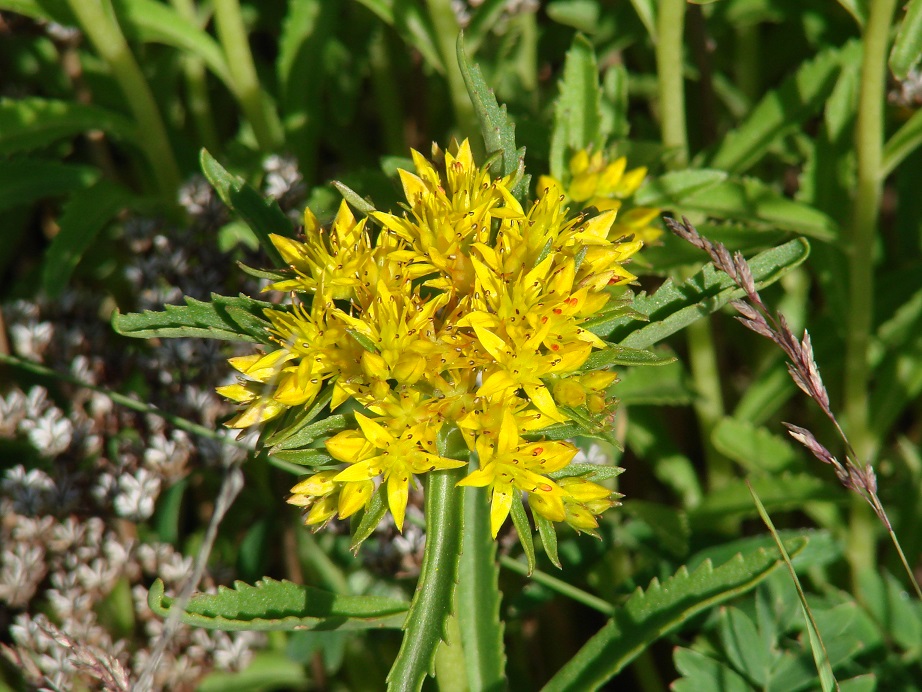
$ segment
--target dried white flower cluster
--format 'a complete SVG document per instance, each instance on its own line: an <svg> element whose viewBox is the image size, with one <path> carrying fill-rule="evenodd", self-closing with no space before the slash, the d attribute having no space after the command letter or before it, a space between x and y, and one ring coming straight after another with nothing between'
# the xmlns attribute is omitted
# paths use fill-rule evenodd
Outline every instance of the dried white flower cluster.
<svg viewBox="0 0 922 692"><path fill-rule="evenodd" d="M219 469L240 461L245 451L216 440L196 440L158 419L114 406L107 396L62 382L38 384L0 389L0 445L17 451L15 466L0 465L0 622L10 626L1 653L15 664L28 688L128 690L144 667L164 625L147 607L147 590L155 576L164 579L168 591L178 593L191 572L191 560L170 545L138 538L155 535L151 525L160 495L189 475L191 469ZM159 374L155 381L145 383L147 400L184 418L214 429L230 411L214 391L230 352L200 340L167 341L161 348L126 348L108 324L102 296L70 288L55 300L15 301L0 306L7 339L14 354L68 374L82 382L124 392L139 372ZM135 297L134 309L160 309L164 302L180 302L183 294L205 298L213 291L232 293L255 288L228 283L240 280L232 262L213 250L214 228L226 220L226 212L208 186L188 185L188 209L197 204L193 231L171 230L152 220L127 221L124 234L133 258L124 275ZM208 672L241 670L264 643L264 636L250 633L229 634L181 627L166 649L155 679L155 689L192 690ZM224 568L222 584L237 576ZM216 587L214 579L206 575L203 588Z"/></svg>

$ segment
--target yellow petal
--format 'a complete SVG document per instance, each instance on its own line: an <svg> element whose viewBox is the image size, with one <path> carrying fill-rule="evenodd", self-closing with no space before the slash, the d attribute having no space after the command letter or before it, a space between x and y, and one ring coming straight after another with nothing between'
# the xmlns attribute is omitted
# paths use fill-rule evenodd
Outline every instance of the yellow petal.
<svg viewBox="0 0 922 692"><path fill-rule="evenodd" d="M360 413L356 413L355 417L366 439L379 449L383 449L387 447L395 441L395 437L385 428L378 423L368 418Z"/></svg>
<svg viewBox="0 0 922 692"><path fill-rule="evenodd" d="M492 536L495 540L499 530L510 512L513 500L514 487L506 483L496 484L492 497L491 506L491 530Z"/></svg>
<svg viewBox="0 0 922 692"><path fill-rule="evenodd" d="M374 491L374 482L370 481L364 481L352 482L344 484L339 496L338 508L339 516L344 519L350 516L369 504Z"/></svg>
<svg viewBox="0 0 922 692"><path fill-rule="evenodd" d="M387 485L388 506L394 518L395 524L398 530L402 532L408 498L409 478L409 472L402 468L400 473L393 474L388 478Z"/></svg>
<svg viewBox="0 0 922 692"><path fill-rule="evenodd" d="M354 463L365 458L373 452L373 446L356 430L346 430L325 441L326 450L337 460L350 463Z"/></svg>

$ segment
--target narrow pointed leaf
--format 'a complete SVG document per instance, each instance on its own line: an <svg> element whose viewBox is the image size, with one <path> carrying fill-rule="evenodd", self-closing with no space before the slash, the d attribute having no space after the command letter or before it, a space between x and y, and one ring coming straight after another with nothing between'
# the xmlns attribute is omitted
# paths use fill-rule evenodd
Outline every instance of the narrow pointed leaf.
<svg viewBox="0 0 922 692"><path fill-rule="evenodd" d="M598 66L592 45L582 34L577 34L565 58L563 75L559 84L559 94L555 102L553 131L551 140L550 174L560 181L566 168L568 155L574 151L592 146L597 148L602 145L600 134L601 120L601 91L598 80Z"/></svg>
<svg viewBox="0 0 922 692"><path fill-rule="evenodd" d="M80 194L71 196L65 205L59 221L59 232L52 240L42 267L42 286L51 298L57 297L65 287L84 253L91 247L97 236L120 210L131 203L134 197L128 190L107 180L101 180Z"/></svg>
<svg viewBox="0 0 922 692"><path fill-rule="evenodd" d="M135 128L131 120L117 112L96 106L77 102L30 97L20 99L0 98L0 155L4 155L41 148L89 130L99 130L123 139L131 139L135 134Z"/></svg>
<svg viewBox="0 0 922 692"><path fill-rule="evenodd" d="M733 173L741 173L750 168L762 158L773 142L799 128L805 120L818 112L833 89L843 62L860 61L861 48L859 42L852 42L845 48L831 48L822 52L814 59L805 63L777 89L766 94L750 113L745 121L721 140L721 144L710 158L708 166Z"/></svg>
<svg viewBox="0 0 922 692"><path fill-rule="evenodd" d="M505 106L499 105L493 92L487 85L478 66L468 60L464 48L463 33L460 33L457 42L457 58L467 89L481 125L482 133L487 151L489 155L499 152L501 155L496 164L496 174L505 176L514 173L520 166L525 151L517 150L515 144L515 126L508 117ZM522 178L512 192L516 197L521 198L528 189L527 179Z"/></svg>
<svg viewBox="0 0 922 692"><path fill-rule="evenodd" d="M0 210L21 206L27 206L37 200L67 194L93 185L100 178L100 171L90 166L75 165L37 159L13 159L4 161L0 169Z"/></svg>
<svg viewBox="0 0 922 692"><path fill-rule="evenodd" d="M652 297L642 294L633 299L632 308L646 316L650 323L638 328L636 320L626 317L615 318L607 325L596 325L594 333L609 334L608 340L636 349L647 348L697 320L721 308L731 300L741 297L743 293L726 274L718 271L709 264L680 285L668 280ZM809 254L810 244L804 239L795 239L776 248L762 252L749 261L756 285L760 288L775 282L789 271L803 262Z"/></svg>
<svg viewBox="0 0 922 692"><path fill-rule="evenodd" d="M257 191L240 178L230 173L206 150L201 150L201 165L204 173L223 201L243 219L257 237L263 250L277 267L287 266L269 237L273 233L286 236L292 236L292 223L279 208L274 200L262 198Z"/></svg>
<svg viewBox="0 0 922 692"><path fill-rule="evenodd" d="M889 57L889 66L897 79L901 80L906 79L911 69L922 60L922 0L910 0L906 5L906 11L903 18Z"/></svg>
<svg viewBox="0 0 922 692"><path fill-rule="evenodd" d="M378 596L345 596L307 586L266 578L251 585L237 581L233 588L221 587L213 594L196 594L187 603L181 621L192 626L229 631L255 630L260 631L307 629L316 630L390 628L400 628L409 605L405 602ZM164 596L164 583L158 578L148 592L148 605L158 616L168 617L175 599Z"/></svg>
<svg viewBox="0 0 922 692"><path fill-rule="evenodd" d="M691 574L683 567L663 583L654 580L646 590L638 589L607 623L547 684L545 691L596 689L619 672L654 641L674 630L699 613L753 588L781 564L776 549L758 549L746 554L738 554L732 559L716 568L708 561ZM806 546L806 539L794 539L788 543L789 553L794 554Z"/></svg>

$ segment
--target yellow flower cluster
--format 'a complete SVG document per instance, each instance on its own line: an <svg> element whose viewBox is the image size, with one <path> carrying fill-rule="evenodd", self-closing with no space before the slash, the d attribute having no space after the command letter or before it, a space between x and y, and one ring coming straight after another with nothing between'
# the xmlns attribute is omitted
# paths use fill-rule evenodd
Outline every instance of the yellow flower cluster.
<svg viewBox="0 0 922 692"><path fill-rule="evenodd" d="M627 170L627 158L622 156L609 163L599 150L591 154L584 149L574 153L569 163L570 183L566 185L551 176L540 176L538 186L542 190L547 189L552 194L563 194L581 208L594 207L601 211L621 209L624 200L629 199L639 188L648 172L645 166ZM650 224L660 216L661 210L653 207L635 206L619 214L613 225L612 234L631 235L645 243L649 243L662 236L663 230Z"/></svg>
<svg viewBox="0 0 922 692"><path fill-rule="evenodd" d="M469 464L448 455L439 442L449 430L458 429L478 464L460 485L488 487L492 495L491 526L495 537L513 505L525 494L534 513L591 533L601 512L615 504L611 491L581 475L555 474L569 465L578 449L569 442L541 439L541 430L576 417L597 419L610 414L615 402L606 393L616 374L584 367L592 350L606 344L582 325L610 301L610 288L636 278L622 266L641 246L641 241L613 233L616 210L568 220L560 192L545 192L526 210L511 193L513 177L492 179L486 167L476 167L467 140L444 153L444 174L414 150L415 173L399 171L407 203L403 215L375 211L358 222L344 202L330 228L323 229L309 210L305 212L304 241L271 237L291 270L268 288L292 293L293 305L265 311L278 349L229 361L241 375L239 382L218 391L243 406L230 425L242 429L274 418L293 407L311 407L323 390L330 391L333 411L349 399L357 403L356 426L326 440L326 451L341 467L316 473L294 487L289 502L305 508L307 525L322 525L337 515L343 519L368 506L378 483L384 483L388 507L401 530L413 476Z"/></svg>

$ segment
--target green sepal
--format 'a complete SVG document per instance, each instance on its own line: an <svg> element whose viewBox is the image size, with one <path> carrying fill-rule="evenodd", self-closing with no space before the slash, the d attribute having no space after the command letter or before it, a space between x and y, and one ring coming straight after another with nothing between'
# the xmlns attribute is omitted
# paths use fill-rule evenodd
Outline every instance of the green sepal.
<svg viewBox="0 0 922 692"><path fill-rule="evenodd" d="M528 563L528 574L530 577L536 566L536 557L533 536L533 531L522 501L519 497L514 497L512 502L510 514Z"/></svg>
<svg viewBox="0 0 922 692"><path fill-rule="evenodd" d="M339 181L332 181L331 184L340 194L346 202L364 216L368 216L377 209L371 200L363 198L359 194L343 183Z"/></svg>
<svg viewBox="0 0 922 692"><path fill-rule="evenodd" d="M265 309L280 309L280 306L267 302L255 300L246 296L230 297L213 294L210 302L199 301L188 296L184 298L186 305L165 305L163 311L146 311L142 313L115 313L112 319L112 325L116 332L124 336L139 338L167 337L172 338L193 337L266 344L270 343L269 322L262 317Z"/></svg>
<svg viewBox="0 0 922 692"><path fill-rule="evenodd" d="M221 586L216 594L196 594L187 602L180 621L192 626L229 631L319 630L349 630L398 628L402 625L409 603L379 596L345 596L303 585L265 578L252 585L237 581L232 588ZM163 580L156 579L148 594L148 604L153 612L164 618L169 616L175 600L164 595Z"/></svg>
<svg viewBox="0 0 922 692"><path fill-rule="evenodd" d="M740 554L716 568L708 560L691 574L684 566L662 584L655 578L645 590L637 589L608 622L545 686L544 692L571 690L596 689L618 673L653 642L675 629L702 611L751 590L781 564L777 549L759 548L748 553ZM794 538L787 543L788 552L793 555L807 544L806 538Z"/></svg>
<svg viewBox="0 0 922 692"><path fill-rule="evenodd" d="M363 511L357 522L353 522L353 529L351 537L350 550L356 554L361 545L374 531L385 515L388 510L386 495L386 484L382 483L375 491L368 507Z"/></svg>
<svg viewBox="0 0 922 692"><path fill-rule="evenodd" d="M545 553L555 567L562 570L562 566L558 554L558 545L556 529L553 522L533 511L532 514L540 536Z"/></svg>
<svg viewBox="0 0 922 692"><path fill-rule="evenodd" d="M255 278L268 280L273 282L285 280L291 278L289 274L280 271L272 270L268 270L250 267L238 261L237 266L245 273Z"/></svg>
<svg viewBox="0 0 922 692"><path fill-rule="evenodd" d="M257 237L263 250L276 267L288 266L271 240L269 236L273 233L287 237L292 237L292 224L273 199L265 199L252 187L242 179L228 172L206 149L202 149L200 158L202 171L213 186L224 203L239 215Z"/></svg>
<svg viewBox="0 0 922 692"><path fill-rule="evenodd" d="M265 426L260 436L260 442L265 446L272 446L277 445L291 438L313 422L331 401L334 387L333 383L327 383L318 395L309 409L302 407L292 407L281 417L268 422ZM294 446L301 447L308 446L313 440L299 444Z"/></svg>
<svg viewBox="0 0 922 692"><path fill-rule="evenodd" d="M378 348L372 340L355 329L347 328L346 331L364 350L373 353L378 353Z"/></svg>

